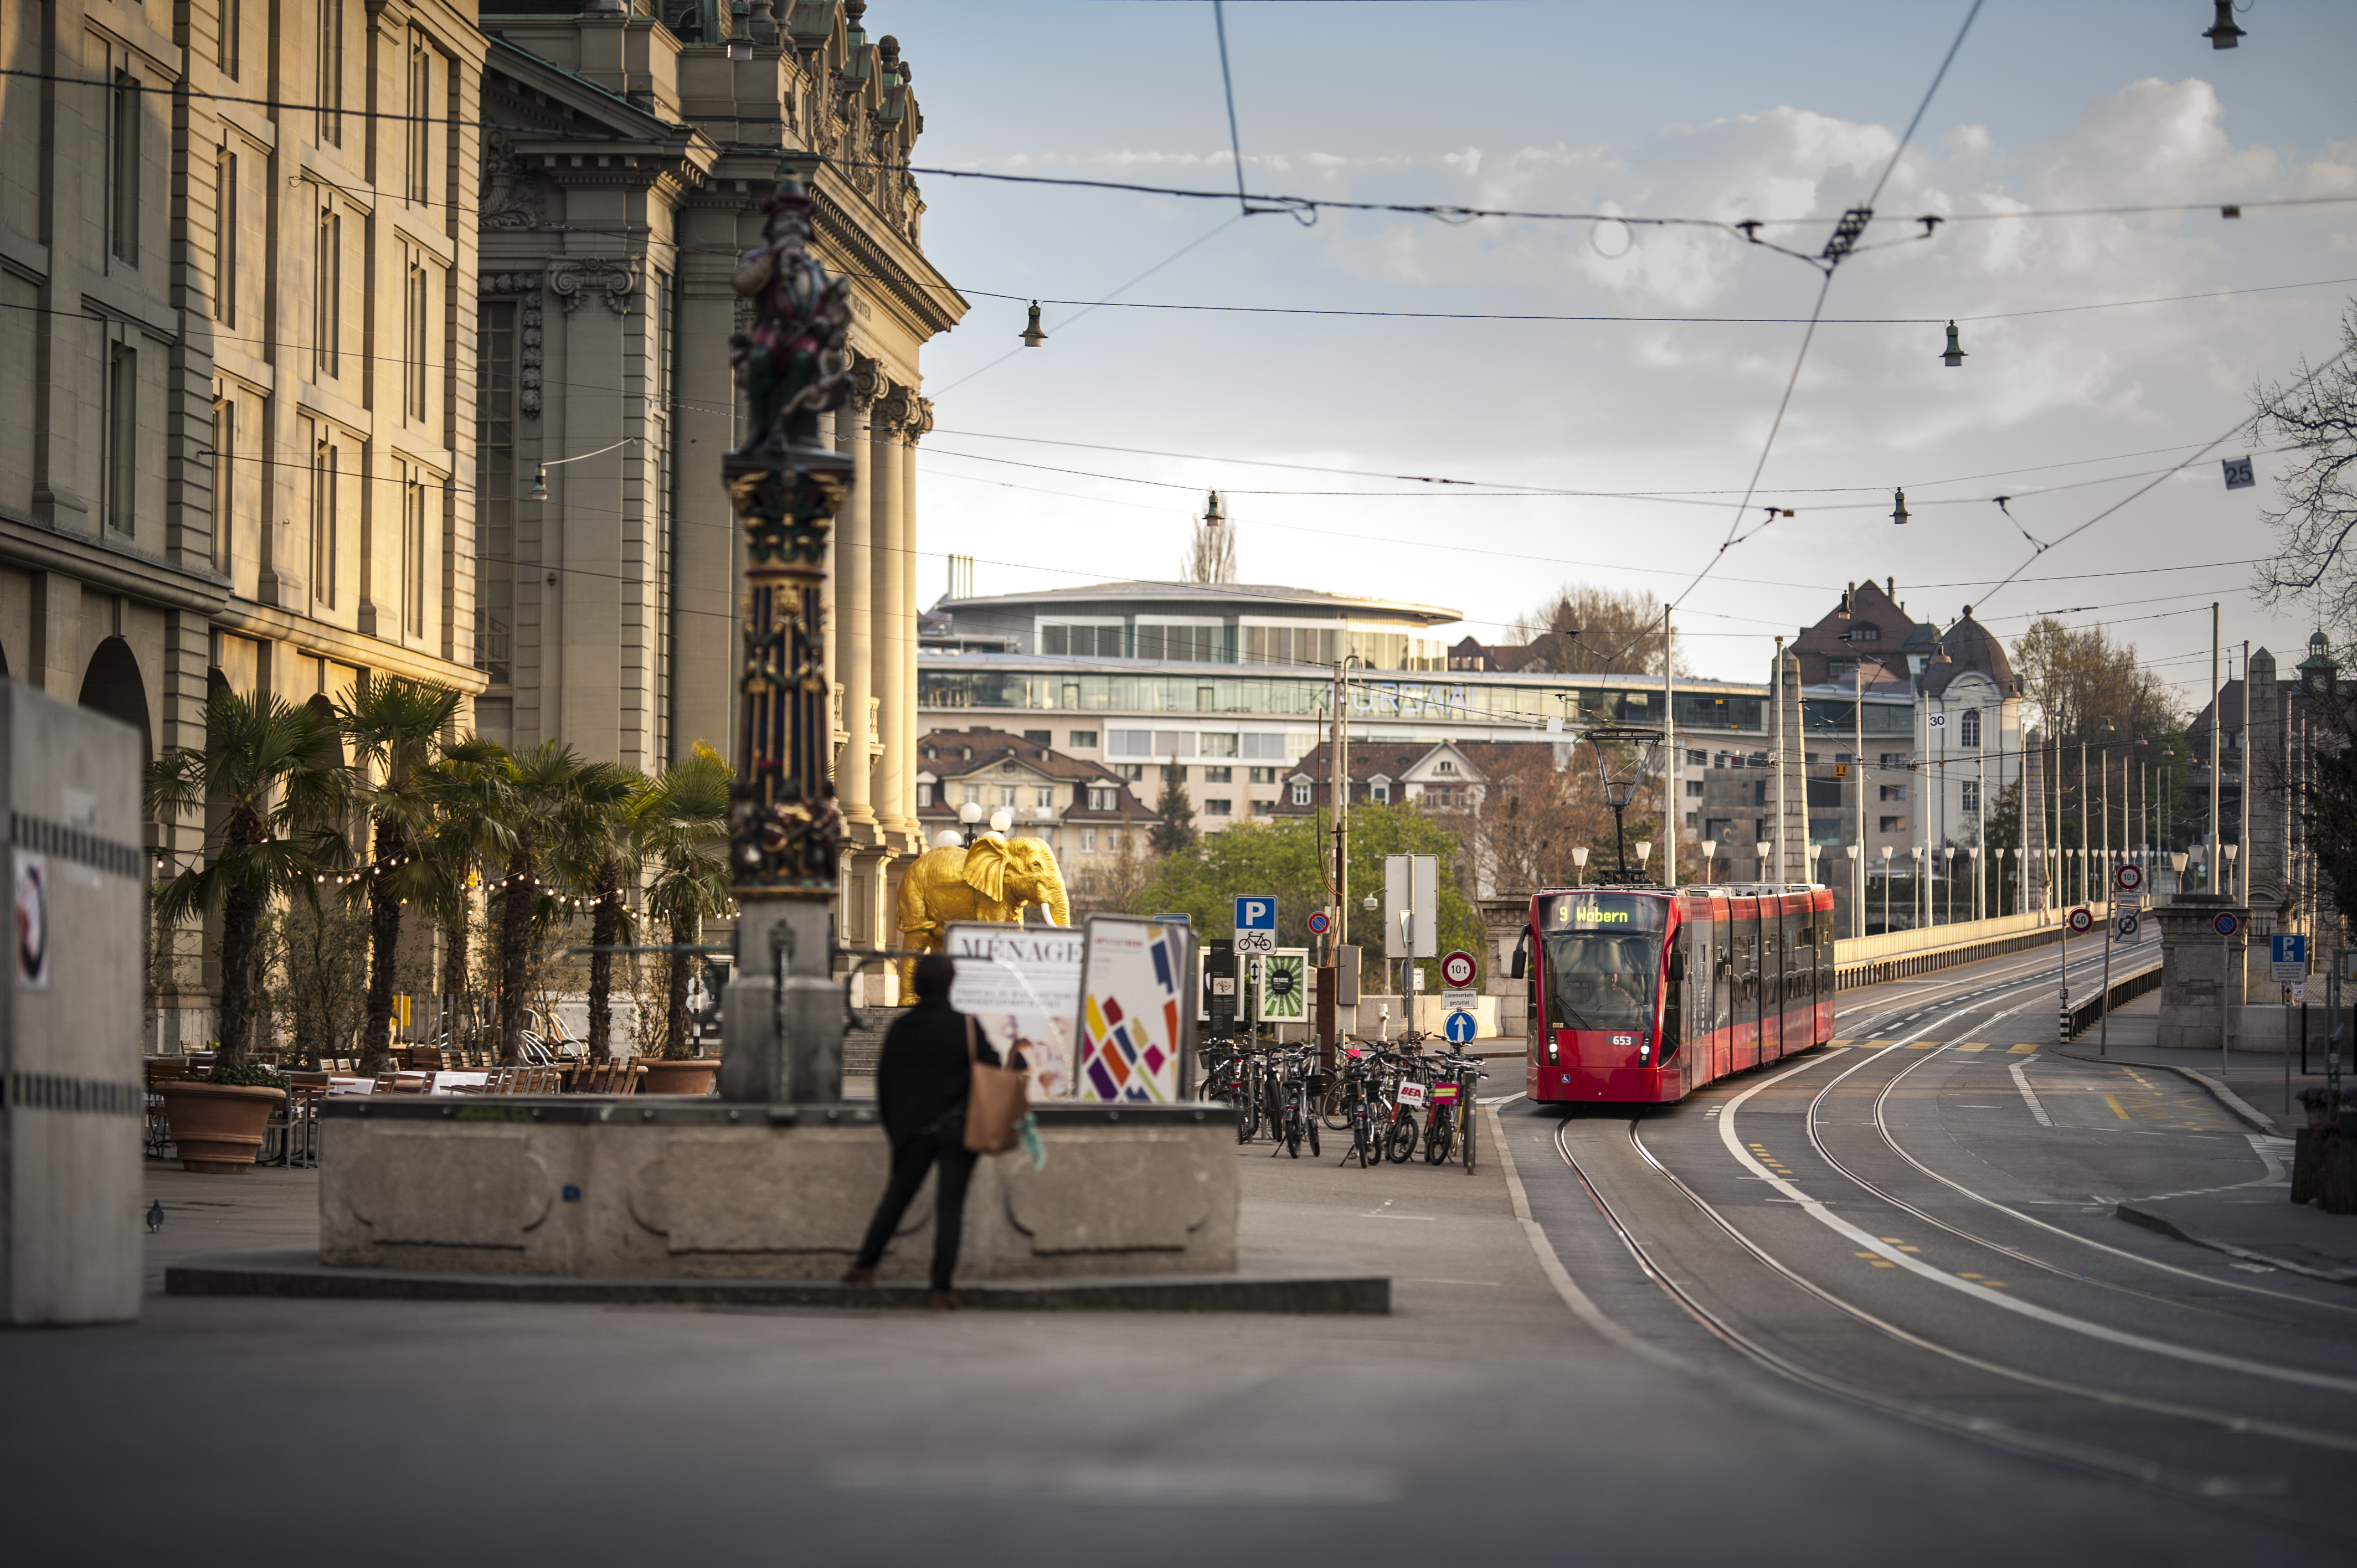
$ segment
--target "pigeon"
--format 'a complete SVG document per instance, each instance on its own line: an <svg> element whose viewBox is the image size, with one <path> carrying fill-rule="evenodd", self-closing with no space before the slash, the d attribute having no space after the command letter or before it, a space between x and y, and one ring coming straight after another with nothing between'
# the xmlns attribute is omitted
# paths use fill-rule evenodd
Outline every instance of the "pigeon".
<svg viewBox="0 0 2357 1568"><path fill-rule="evenodd" d="M165 1212L158 1199L153 1203L145 1217L148 1230L151 1233L160 1230L165 1221Z"/></svg>

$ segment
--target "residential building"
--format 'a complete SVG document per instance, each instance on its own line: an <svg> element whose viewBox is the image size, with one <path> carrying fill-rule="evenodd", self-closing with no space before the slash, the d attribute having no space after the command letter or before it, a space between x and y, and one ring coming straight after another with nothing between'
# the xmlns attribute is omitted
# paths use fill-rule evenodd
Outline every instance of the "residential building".
<svg viewBox="0 0 2357 1568"><path fill-rule="evenodd" d="M943 832L962 830L961 810L971 803L981 811L984 824L1001 809L1012 814L1011 833L1045 841L1070 879L1147 852L1146 834L1156 815L1117 775L1103 765L1069 755L1046 743L1046 732L1020 736L985 726L932 731L920 737L917 748L916 813L931 842Z"/></svg>

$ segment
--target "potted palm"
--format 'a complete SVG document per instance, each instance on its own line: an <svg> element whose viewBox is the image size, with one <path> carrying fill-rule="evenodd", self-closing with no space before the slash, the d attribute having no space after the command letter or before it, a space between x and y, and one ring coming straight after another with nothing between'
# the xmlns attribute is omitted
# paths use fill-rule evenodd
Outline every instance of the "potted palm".
<svg viewBox="0 0 2357 1568"><path fill-rule="evenodd" d="M179 747L150 763L143 782L149 818L170 821L206 811L213 824L199 864L184 868L156 889L157 920L172 924L220 908L221 983L219 1057L208 1078L159 1084L173 1140L188 1171L235 1175L250 1169L263 1144L269 1114L285 1097L274 1073L250 1067L258 937L263 915L275 898L300 897L316 900L322 875L350 860L342 828L351 798L350 776L339 761L335 723L309 707L294 707L267 693L248 697L221 686L208 697L203 747Z"/></svg>
<svg viewBox="0 0 2357 1568"><path fill-rule="evenodd" d="M373 830L373 853L362 877L369 911L370 964L361 1068L364 1074L381 1073L388 1066L396 961L404 907L412 897L428 901L436 891L436 866L418 853L432 823L432 800L427 771L442 736L456 715L461 694L447 688L363 673L338 714L341 732L352 744L354 766L374 775L374 783L360 788Z"/></svg>
<svg viewBox="0 0 2357 1568"><path fill-rule="evenodd" d="M645 905L650 919L665 929L670 950L665 953L665 1014L661 1057L650 1062L643 1092L708 1094L717 1075L718 1060L695 1056L687 1008L689 980L698 955L687 950L697 943L703 920L726 909L730 892L726 835L730 769L712 748L699 744L689 756L673 765L632 803L632 837L657 868L647 887Z"/></svg>

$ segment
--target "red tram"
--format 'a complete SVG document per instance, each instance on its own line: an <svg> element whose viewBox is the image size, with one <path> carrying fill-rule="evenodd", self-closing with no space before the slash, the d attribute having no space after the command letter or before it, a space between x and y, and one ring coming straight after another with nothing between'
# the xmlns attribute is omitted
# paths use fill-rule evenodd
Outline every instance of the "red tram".
<svg viewBox="0 0 2357 1568"><path fill-rule="evenodd" d="M1675 1101L1709 1081L1826 1043L1833 1037L1835 987L1832 890L1822 886L1795 884L1671 888L1618 887L1542 893L1534 896L1512 971L1529 985L1529 1050L1525 1092L1534 1101Z"/></svg>

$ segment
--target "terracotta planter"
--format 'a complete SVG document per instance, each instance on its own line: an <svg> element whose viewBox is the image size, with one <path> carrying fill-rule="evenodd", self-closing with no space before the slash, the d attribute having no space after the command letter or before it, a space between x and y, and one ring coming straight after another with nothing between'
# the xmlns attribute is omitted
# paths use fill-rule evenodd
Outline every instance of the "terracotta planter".
<svg viewBox="0 0 2357 1568"><path fill-rule="evenodd" d="M187 1171L214 1174L241 1174L252 1168L264 1143L264 1131L271 1113L285 1100L285 1091L280 1089L180 1080L156 1084L156 1092L165 1100L170 1134Z"/></svg>
<svg viewBox="0 0 2357 1568"><path fill-rule="evenodd" d="M707 1095L712 1091L721 1064L718 1058L698 1058L674 1060L641 1058L646 1072L636 1091L640 1094Z"/></svg>

